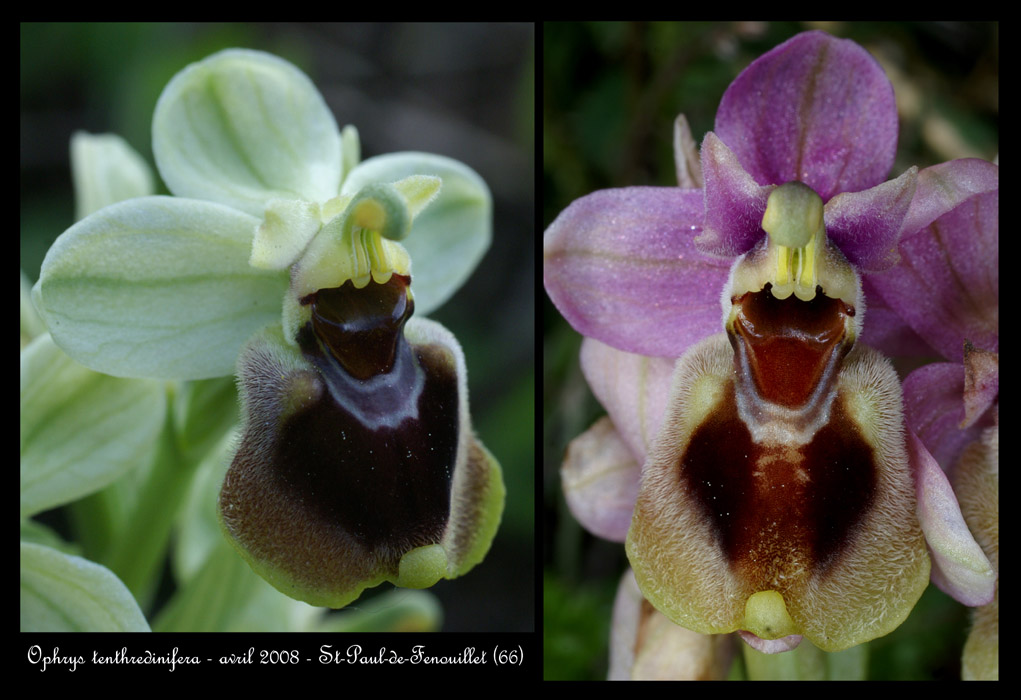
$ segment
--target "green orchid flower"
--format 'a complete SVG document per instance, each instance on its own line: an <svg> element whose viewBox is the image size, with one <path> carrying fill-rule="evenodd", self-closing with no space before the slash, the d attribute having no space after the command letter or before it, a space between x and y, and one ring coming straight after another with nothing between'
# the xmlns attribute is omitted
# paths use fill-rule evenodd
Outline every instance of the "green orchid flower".
<svg viewBox="0 0 1021 700"><path fill-rule="evenodd" d="M314 605L342 607L382 581L419 589L464 574L485 556L499 523L505 495L499 465L471 431L463 355L451 333L423 316L442 304L472 272L490 243L492 201L483 179L458 161L422 153L397 153L361 161L356 129L341 129L311 81L292 64L269 54L231 48L188 67L171 80L157 103L153 124L153 148L159 173L174 196L138 197L103 208L68 229L49 249L32 297L57 346L88 368L120 377L200 379L237 374L243 426L220 495L220 521L228 540L255 571L283 593Z"/></svg>

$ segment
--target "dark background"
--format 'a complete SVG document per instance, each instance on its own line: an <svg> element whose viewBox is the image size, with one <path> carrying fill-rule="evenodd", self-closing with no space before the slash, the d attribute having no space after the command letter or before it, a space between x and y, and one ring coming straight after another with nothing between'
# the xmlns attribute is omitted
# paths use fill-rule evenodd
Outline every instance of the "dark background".
<svg viewBox="0 0 1021 700"><path fill-rule="evenodd" d="M687 22L679 23L545 23L543 29L543 228L575 198L603 188L641 185L676 186L672 146L673 122L678 113L685 113L697 144L713 126L717 105L728 85L752 60L801 31L818 28L858 42L878 58L895 88L901 125L898 153L891 178L913 165L923 167L960 157L995 158L998 151L998 26L994 23L911 23ZM578 368L579 335L564 321L543 293L543 489L544 642L546 678L605 678L610 613L619 578L627 566L623 545L600 540L586 533L567 511L560 488L559 469L567 443L589 427L604 412L592 396ZM965 609L931 587L907 622L894 634L871 643L869 677L898 678L959 677L958 665L966 627Z"/></svg>
<svg viewBox="0 0 1021 700"><path fill-rule="evenodd" d="M534 241L534 26L530 24L25 24L21 25L21 92L20 267L33 283L51 241L73 223L74 205L69 164L69 142L72 131L113 132L123 136L153 166L150 137L151 116L162 87L184 66L229 46L271 51L297 65L313 80L331 108L339 125L356 124L360 134L363 158L401 150L420 150L456 158L481 173L494 195L493 245L474 275L445 306L431 315L455 333L466 354L472 416L477 433L501 463L508 494L503 522L488 558L464 578L440 583L431 590L444 602L444 631L529 631L534 629L535 317Z"/></svg>

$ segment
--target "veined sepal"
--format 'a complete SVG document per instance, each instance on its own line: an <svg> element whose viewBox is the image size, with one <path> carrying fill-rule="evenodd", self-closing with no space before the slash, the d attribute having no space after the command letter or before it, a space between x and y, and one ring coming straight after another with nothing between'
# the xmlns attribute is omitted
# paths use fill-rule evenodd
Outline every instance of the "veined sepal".
<svg viewBox="0 0 1021 700"><path fill-rule="evenodd" d="M33 302L59 347L78 362L94 370L116 376L202 379L231 375L241 345L259 329L279 319L280 301L289 286L284 271L257 269L249 265L253 233L260 219L213 202L153 195L112 204L78 222L61 235L47 253L33 292Z"/></svg>
<svg viewBox="0 0 1021 700"><path fill-rule="evenodd" d="M734 351L726 335L718 333L690 349L677 363L665 422L643 468L642 483L626 545L635 576L646 598L676 623L707 635L747 630L766 640L801 634L826 651L838 651L889 633L906 618L928 583L930 564L916 510L914 487L905 446L898 379L890 364L873 350L859 345L844 358L824 424L801 443L792 442L791 418L763 412L761 420L778 420L780 425L758 427L759 441L738 411Z"/></svg>
<svg viewBox="0 0 1021 700"><path fill-rule="evenodd" d="M175 196L215 201L254 216L261 216L266 202L275 199L299 199L321 203L337 193L346 174L343 169L356 155L355 135L343 139L334 116L311 80L293 64L268 53L244 49L225 49L185 68L172 78L158 99L153 118L153 152L160 175Z"/></svg>

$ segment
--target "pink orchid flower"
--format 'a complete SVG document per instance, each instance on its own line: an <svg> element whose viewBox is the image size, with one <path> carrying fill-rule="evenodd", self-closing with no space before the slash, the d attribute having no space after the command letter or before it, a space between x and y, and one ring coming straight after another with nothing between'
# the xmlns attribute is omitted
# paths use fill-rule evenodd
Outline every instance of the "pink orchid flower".
<svg viewBox="0 0 1021 700"><path fill-rule="evenodd" d="M805 636L822 650L838 651L886 634L904 621L930 581L969 606L993 599L996 573L966 525L944 469L975 435L944 422L928 431L911 420L914 401L947 387L939 374L909 377L907 422L900 382L886 355L908 354L928 346L961 367L965 341L992 354L998 352L998 166L974 158L954 161L886 179L893 165L898 129L894 90L879 64L856 43L813 30L794 37L753 62L728 88L698 154L682 116L676 124L675 151L680 187L634 187L599 191L573 202L544 232L544 283L552 302L584 340L581 359L586 379L609 414L571 444L562 471L567 503L583 526L603 538L623 542L643 597L673 622L703 635L737 632L754 648L772 653L793 649ZM995 413L996 387L955 397L977 403L974 427Z"/></svg>

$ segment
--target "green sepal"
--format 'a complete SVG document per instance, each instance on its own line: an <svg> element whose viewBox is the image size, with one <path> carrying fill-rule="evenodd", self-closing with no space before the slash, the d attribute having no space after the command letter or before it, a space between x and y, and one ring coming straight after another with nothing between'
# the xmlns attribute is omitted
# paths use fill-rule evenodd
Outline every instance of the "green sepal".
<svg viewBox="0 0 1021 700"><path fill-rule="evenodd" d="M170 190L177 196L216 201L261 218L265 203L273 199L299 199L321 203L337 194L343 175L342 137L332 113L310 79L291 63L264 52L229 48L185 68L170 81L159 98L153 119L153 151L160 174Z"/></svg>
<svg viewBox="0 0 1021 700"><path fill-rule="evenodd" d="M76 221L81 219L110 204L129 199L153 194L155 190L153 173L148 163L120 136L113 134L95 135L77 131L71 137L71 161L76 201Z"/></svg>
<svg viewBox="0 0 1021 700"><path fill-rule="evenodd" d="M201 379L231 374L240 346L258 329L279 319L280 302L287 288L287 271L254 269L248 264L257 218L212 202L164 197L144 197L111 205L70 227L48 250L32 299L58 345L77 361L97 371L117 376Z"/></svg>

